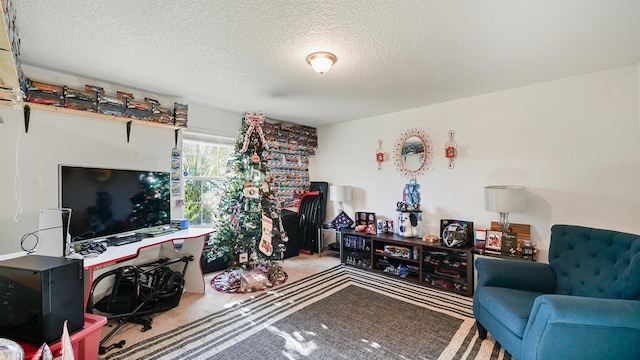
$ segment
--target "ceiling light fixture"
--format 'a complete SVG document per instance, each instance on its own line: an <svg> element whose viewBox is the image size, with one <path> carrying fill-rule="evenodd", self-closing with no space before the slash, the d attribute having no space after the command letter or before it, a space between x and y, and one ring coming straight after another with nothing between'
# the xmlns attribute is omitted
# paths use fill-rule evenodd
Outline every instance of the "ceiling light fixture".
<svg viewBox="0 0 640 360"><path fill-rule="evenodd" d="M322 74L330 70L337 60L336 56L330 53L326 52L315 52L307 56L306 60L316 72Z"/></svg>

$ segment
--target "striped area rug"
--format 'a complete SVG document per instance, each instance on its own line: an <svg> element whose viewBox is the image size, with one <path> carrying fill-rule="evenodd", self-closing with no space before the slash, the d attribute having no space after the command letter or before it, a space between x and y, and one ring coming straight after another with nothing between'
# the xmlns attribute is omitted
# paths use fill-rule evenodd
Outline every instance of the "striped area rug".
<svg viewBox="0 0 640 360"><path fill-rule="evenodd" d="M246 359L252 358L273 359L454 359L499 360L512 358L490 337L484 341L478 338L470 298L421 286L390 276L341 265L263 293L236 305L170 331L153 337L121 351L105 355L104 360L133 359Z"/></svg>

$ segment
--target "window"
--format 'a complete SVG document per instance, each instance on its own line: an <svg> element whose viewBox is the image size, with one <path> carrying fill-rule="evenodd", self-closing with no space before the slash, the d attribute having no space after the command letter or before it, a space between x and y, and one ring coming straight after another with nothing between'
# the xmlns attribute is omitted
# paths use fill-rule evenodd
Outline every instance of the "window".
<svg viewBox="0 0 640 360"><path fill-rule="evenodd" d="M189 219L191 225L209 225L213 223L213 214L222 196L224 176L227 163L234 151L234 147L230 141L222 141L185 138L183 142L182 161L184 174L183 178L185 195L184 206L184 217Z"/></svg>

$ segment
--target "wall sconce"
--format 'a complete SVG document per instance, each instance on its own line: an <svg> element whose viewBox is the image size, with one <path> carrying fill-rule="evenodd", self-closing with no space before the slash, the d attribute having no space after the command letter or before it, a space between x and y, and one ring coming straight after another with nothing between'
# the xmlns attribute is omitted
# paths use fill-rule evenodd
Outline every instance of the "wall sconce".
<svg viewBox="0 0 640 360"><path fill-rule="evenodd" d="M489 211L497 212L500 214L499 223L502 232L508 232L510 224L509 221L508 216L510 212L519 212L524 210L526 204L524 187L522 186L498 185L500 186L488 186L484 188L485 209Z"/></svg>
<svg viewBox="0 0 640 360"><path fill-rule="evenodd" d="M448 160L449 161L448 168L452 170L455 166L454 161L454 159L457 155L457 144L453 138L455 134L456 133L452 130L451 129L448 133L449 137L449 141L445 144L445 156Z"/></svg>
<svg viewBox="0 0 640 360"><path fill-rule="evenodd" d="M323 74L331 69L331 67L335 64L337 60L336 56L330 53L326 52L315 52L307 56L306 60L317 73Z"/></svg>

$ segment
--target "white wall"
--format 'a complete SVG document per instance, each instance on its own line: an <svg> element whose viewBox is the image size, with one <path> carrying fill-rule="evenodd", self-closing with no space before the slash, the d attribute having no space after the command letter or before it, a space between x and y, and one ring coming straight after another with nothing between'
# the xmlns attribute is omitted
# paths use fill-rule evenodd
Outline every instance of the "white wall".
<svg viewBox="0 0 640 360"><path fill-rule="evenodd" d="M551 225L558 223L578 224L640 233L640 64L461 100L319 128L318 154L310 159L311 180L354 186L354 200L345 204L346 212L373 211L380 217L395 218L395 203L401 199L401 191L408 179L400 177L391 160L393 146L402 131L419 126L431 136L435 153L431 169L419 179L427 232L437 233L440 218L452 218L474 221L476 227L487 227L498 215L484 210L482 187L494 184L519 184L527 187L527 211L510 215L511 222L532 224L532 237L541 247L544 261ZM39 208L57 207L57 165L64 164L169 170L173 130L133 125L130 144L126 142L126 125L121 123L33 110L29 132L25 135L21 112L0 105L0 142L2 173L0 180L0 253L19 251L19 241L23 235L37 229ZM189 103L189 128L220 136L236 137L242 115ZM443 153L449 129L455 130L458 152L455 169L449 170ZM16 161L16 147L21 180L19 191L23 211L14 222L16 210L14 170ZM375 159L378 139L382 139L387 159L379 173ZM329 203L327 218L332 219L336 215L337 205Z"/></svg>
<svg viewBox="0 0 640 360"><path fill-rule="evenodd" d="M438 234L440 219L447 218L473 221L476 228L487 228L499 215L484 210L483 187L487 185L512 184L525 186L527 191L527 210L509 215L512 223L532 224L532 238L541 247L540 260L546 261L551 225L561 223L582 225L640 233L640 151L639 66L628 66L590 74L359 120L318 129L319 145L317 155L310 160L311 180L354 186L353 201L344 205L350 215L357 211L373 211L380 217L395 219L395 204L402 199L402 190L407 179L400 176L391 159L394 144L404 130L414 127L423 128L432 139L435 157L430 170L419 178L426 232ZM454 130L459 152L453 170L448 169L443 150L450 130ZM387 158L379 173L375 159L378 139L382 139ZM329 203L326 218L331 220L336 214L337 204Z"/></svg>
<svg viewBox="0 0 640 360"><path fill-rule="evenodd" d="M174 145L174 129L132 124L130 144L126 140L126 124L120 122L60 114L46 111L32 110L29 131L25 134L22 111L0 105L0 115L4 121L0 126L0 149L3 155L0 160L3 175L0 179L0 198L3 204L0 208L0 254L20 251L20 237L38 229L38 215L40 208L58 208L58 164L89 166L170 171L170 151ZM236 137L242 115L194 104L189 104L189 128L198 128L214 135ZM69 84L75 81L84 85L84 79L79 80L58 74L55 79L37 78L63 84ZM173 206L172 217L181 217L181 208ZM21 182L15 181L16 158ZM96 82L86 82L100 86L104 85ZM20 202L15 200L16 192L20 198ZM23 212L17 213L19 203Z"/></svg>

